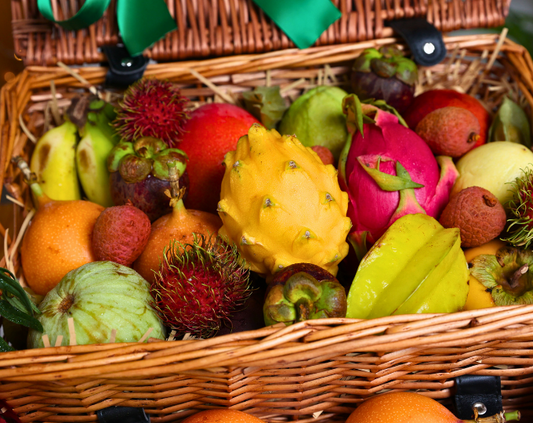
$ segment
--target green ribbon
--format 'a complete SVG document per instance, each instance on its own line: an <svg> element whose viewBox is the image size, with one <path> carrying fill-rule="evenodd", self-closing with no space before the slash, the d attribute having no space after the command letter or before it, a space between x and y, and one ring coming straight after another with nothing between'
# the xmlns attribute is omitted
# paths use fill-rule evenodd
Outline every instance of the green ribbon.
<svg viewBox="0 0 533 423"><path fill-rule="evenodd" d="M176 22L172 17L164 0L117 0L117 18L119 31L125 46L131 56L142 54L142 52L171 31L177 29ZM40 12L46 18L56 23L67 30L78 30L89 26L99 20L110 4L110 0L87 0L75 15L68 19L60 21L55 20L50 0L38 0L37 4Z"/></svg>
<svg viewBox="0 0 533 423"><path fill-rule="evenodd" d="M335 6L331 0L253 0L277 25L294 43L298 48L302 49L307 48L314 44L325 30L343 15Z"/></svg>

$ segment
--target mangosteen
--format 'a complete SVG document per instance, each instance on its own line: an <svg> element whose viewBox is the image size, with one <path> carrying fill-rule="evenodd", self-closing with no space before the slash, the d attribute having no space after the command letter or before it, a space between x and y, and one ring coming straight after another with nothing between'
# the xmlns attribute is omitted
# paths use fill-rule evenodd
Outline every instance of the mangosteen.
<svg viewBox="0 0 533 423"><path fill-rule="evenodd" d="M161 140L151 137L143 137L134 142L120 141L112 150L108 158L108 169L110 173L110 181L111 195L115 205L125 205L129 202L147 214L151 222L172 211L169 194L171 187L172 176L168 169L173 166L178 170L180 188L185 188L184 200L186 198L189 181L186 165L188 157L182 150L175 148L168 148L166 143Z"/></svg>

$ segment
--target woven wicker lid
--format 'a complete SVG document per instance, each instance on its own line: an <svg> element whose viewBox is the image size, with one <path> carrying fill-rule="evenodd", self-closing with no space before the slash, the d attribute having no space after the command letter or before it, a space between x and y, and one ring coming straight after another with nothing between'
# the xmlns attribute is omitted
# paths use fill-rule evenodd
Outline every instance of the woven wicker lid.
<svg viewBox="0 0 533 423"><path fill-rule="evenodd" d="M176 21L178 29L173 31L146 51L146 55L157 61L174 61L186 59L226 56L240 54L269 52L295 47L291 40L250 0L166 0L170 12ZM443 32L461 29L498 26L504 23L511 0L450 0L444 1L416 0L332 0L342 13L342 17L327 29L315 44L317 46L350 43L392 36L392 30L384 24L388 20L415 17L424 17ZM59 61L70 65L103 62L104 56L100 49L102 45L115 45L119 40L115 10L116 0L112 0L110 6L99 21L86 29L75 31L67 31L42 17L37 8L37 0L11 0L13 33L16 55L23 59L25 65L53 65ZM72 15L77 10L67 10L76 2L65 0L50 0L57 16L64 19Z"/></svg>

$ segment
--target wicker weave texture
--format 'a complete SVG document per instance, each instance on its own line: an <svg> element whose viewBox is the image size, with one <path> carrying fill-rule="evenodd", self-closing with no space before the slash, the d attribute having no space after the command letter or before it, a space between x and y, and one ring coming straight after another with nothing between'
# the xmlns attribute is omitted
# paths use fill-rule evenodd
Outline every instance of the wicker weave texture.
<svg viewBox="0 0 533 423"><path fill-rule="evenodd" d="M156 61L173 61L194 58L216 57L283 50L295 46L284 33L250 0L166 0L171 14L175 18L178 28L157 43L145 53ZM350 43L392 36L392 30L385 25L387 20L415 17L424 17L443 32L466 28L502 26L511 0L457 0L441 1L419 0L332 0L342 13L342 17L325 31L315 45L320 46ZM13 33L16 54L23 59L26 65L52 65L59 61L70 64L98 63L105 59L99 48L103 45L115 45L119 40L114 0L102 18L89 28L77 31L66 31L42 17L37 8L37 0L11 0ZM78 9L77 1L51 0L57 19L64 19L73 15Z"/></svg>
<svg viewBox="0 0 533 423"><path fill-rule="evenodd" d="M335 319L308 321L288 327L273 327L200 341L181 341L49 348L45 351L29 350L2 354L0 365L0 398L7 400L22 417L22 422L41 421L96 421L95 411L114 405L143 407L155 422L177 421L202 409L217 407L233 407L256 415L269 422L291 420L297 416L300 421L343 421L356 405L373 394L386 390L398 391L415 390L438 400L449 399L454 385L453 378L465 374L501 376L504 409L521 409L524 416L529 416L533 406L533 305L439 315L394 316L366 321Z"/></svg>
<svg viewBox="0 0 533 423"><path fill-rule="evenodd" d="M533 407L533 305L440 315L395 316L366 321L331 319L303 322L287 328L273 327L200 341L182 341L50 348L45 351L28 350L3 354L0 370L0 398L7 400L22 417L22 421L96 421L95 411L114 405L143 407L155 422L177 421L201 409L216 407L233 407L256 415L268 421L288 421L297 416L303 421L328 421L345 419L355 406L369 396L384 390L416 390L435 399L447 399L451 394L454 378L464 374L501 376L504 409L519 409L526 417Z"/></svg>

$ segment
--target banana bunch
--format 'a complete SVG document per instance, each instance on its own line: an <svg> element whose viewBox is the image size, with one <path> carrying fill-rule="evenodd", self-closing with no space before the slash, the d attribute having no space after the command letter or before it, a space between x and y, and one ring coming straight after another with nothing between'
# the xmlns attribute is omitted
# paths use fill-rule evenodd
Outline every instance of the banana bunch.
<svg viewBox="0 0 533 423"><path fill-rule="evenodd" d="M444 229L438 221L427 215L418 213L403 216L394 223L374 245L361 262L349 291L347 299L348 306L346 317L367 319L399 314L424 313L447 313L461 310L465 304L469 289L468 281L469 277L468 265L461 247L460 229L454 228Z"/></svg>
<svg viewBox="0 0 533 423"><path fill-rule="evenodd" d="M109 173L107 169L107 157L114 145L118 142L118 138L111 124L116 115L112 105L98 98L85 96L73 99L72 104L66 112L64 123L46 132L37 142L30 163L30 168L35 174L45 194L53 200L80 200L83 194L88 200L106 207L113 206L109 183Z"/></svg>

